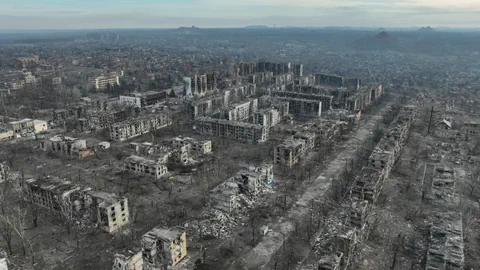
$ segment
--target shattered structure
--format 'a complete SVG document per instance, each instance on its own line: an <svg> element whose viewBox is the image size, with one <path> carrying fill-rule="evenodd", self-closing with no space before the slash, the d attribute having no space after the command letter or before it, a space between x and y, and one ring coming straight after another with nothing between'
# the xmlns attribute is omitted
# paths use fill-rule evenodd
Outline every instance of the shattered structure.
<svg viewBox="0 0 480 270"><path fill-rule="evenodd" d="M282 143L274 148L274 163L282 165L282 166L291 167L298 163L301 158L309 153L315 146L315 134L310 132L300 133L302 132L296 132L292 137L287 139Z"/></svg>
<svg viewBox="0 0 480 270"><path fill-rule="evenodd" d="M269 128L274 126L279 123L282 119L282 116L280 112L275 108L270 108L272 109L263 109L258 111L253 114L253 123L268 127Z"/></svg>
<svg viewBox="0 0 480 270"><path fill-rule="evenodd" d="M322 102L317 100L313 100L298 98L284 98L280 97L279 99L284 100L289 102L289 112L290 112L295 115L300 115L311 116L320 117L322 112Z"/></svg>
<svg viewBox="0 0 480 270"><path fill-rule="evenodd" d="M252 196L256 196L260 194L263 188L270 184L273 180L273 166L270 164L264 164L258 167L254 167L239 171L235 176L228 179L210 191L210 198L211 206L215 209L227 213L229 213L237 209L240 205L241 195Z"/></svg>
<svg viewBox="0 0 480 270"><path fill-rule="evenodd" d="M351 192L351 200L348 212L349 218L347 224L342 224L335 237L335 247L324 255L319 263L319 269L347 269L352 262L352 258L357 247L360 242L367 237L369 231L367 217L370 205L375 202L381 190L383 182L388 176L400 155L402 148L406 142L409 133L410 127L416 115L416 106L407 105L402 107L397 117L393 120L374 150L369 159L368 165L362 168L360 175L357 176L354 186ZM339 254L342 255L339 260L332 260L332 252L334 254L333 258L339 258ZM430 270L444 268L426 268Z"/></svg>
<svg viewBox="0 0 480 270"><path fill-rule="evenodd" d="M267 127L260 125L242 122L234 121L230 121L222 119L217 119L206 117L201 117L197 119L197 130L202 134L232 139L249 142L262 143L268 140L268 136L269 130Z"/></svg>
<svg viewBox="0 0 480 270"><path fill-rule="evenodd" d="M129 223L128 199L113 194L93 191L89 188L82 187L73 183L56 178L44 178L40 179L28 179L24 187L27 201L40 206L57 213L72 221L73 224L84 226L96 225L106 232L112 233Z"/></svg>
<svg viewBox="0 0 480 270"><path fill-rule="evenodd" d="M439 213L435 216L433 224L430 228L429 244L426 259L426 270L448 269L455 270L460 270L464 269L464 251L463 232L462 217L461 213L455 212L447 212L445 213Z"/></svg>
<svg viewBox="0 0 480 270"><path fill-rule="evenodd" d="M72 157L80 159L83 159L88 157L94 155L93 151L87 148L86 140L78 139L70 137L57 135L46 140L41 142L41 148L45 151L62 154L67 157Z"/></svg>
<svg viewBox="0 0 480 270"><path fill-rule="evenodd" d="M408 137L410 128L416 113L416 108L412 106L404 106L390 125L382 138L377 145L369 159L369 165L362 169L360 177L356 180L355 185L352 191L352 198L359 200L367 200L370 202L375 202L381 190L384 181L389 175L395 163L399 157L402 149Z"/></svg>
<svg viewBox="0 0 480 270"><path fill-rule="evenodd" d="M142 236L143 269L149 270L164 269L165 266L174 266L187 256L187 244L186 233L183 227L165 228L159 226L153 229Z"/></svg>
<svg viewBox="0 0 480 270"><path fill-rule="evenodd" d="M168 126L172 124L172 120L171 116L165 113L160 113L153 116L149 116L140 118L111 125L110 128L110 138L115 141L124 141L147 133Z"/></svg>
<svg viewBox="0 0 480 270"><path fill-rule="evenodd" d="M143 268L143 263L142 252L140 251L141 252L134 253L127 256L120 254L115 254L114 257L113 265L112 270L142 270Z"/></svg>
<svg viewBox="0 0 480 270"><path fill-rule="evenodd" d="M126 158L125 163L125 168L127 171L131 171L135 173L143 175L150 176L156 179L159 179L168 172L167 164L170 153L166 153L164 158L158 159L147 158L135 155L132 155Z"/></svg>
<svg viewBox="0 0 480 270"><path fill-rule="evenodd" d="M231 104L224 112L224 116L223 118L230 121L244 121L248 120L253 113L257 111L258 105L258 99L250 99L246 101L245 101L235 104Z"/></svg>
<svg viewBox="0 0 480 270"><path fill-rule="evenodd" d="M316 105L320 107L320 111L326 111L331 109L332 107L333 96L329 95L311 94L301 93L297 92L285 91L273 90L271 95L280 99L280 100L284 100L289 102L289 110L291 111L295 110L292 107L296 105L291 103L299 103L299 100L315 102L320 102L321 105ZM300 111L298 108L296 111Z"/></svg>

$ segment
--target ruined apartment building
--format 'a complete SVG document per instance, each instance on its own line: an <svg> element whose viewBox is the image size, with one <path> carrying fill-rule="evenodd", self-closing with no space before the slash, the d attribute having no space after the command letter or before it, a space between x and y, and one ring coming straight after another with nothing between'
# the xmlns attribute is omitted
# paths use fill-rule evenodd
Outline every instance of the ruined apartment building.
<svg viewBox="0 0 480 270"><path fill-rule="evenodd" d="M231 121L244 121L248 120L251 115L255 112L257 111L258 105L258 99L250 99L248 100L240 103L229 105L229 106L224 112L224 119Z"/></svg>
<svg viewBox="0 0 480 270"><path fill-rule="evenodd" d="M210 93L217 89L217 79L218 75L215 73L210 73L206 74L200 75L195 75L191 77L184 77L183 81L184 83L184 95L188 97L196 96L199 97L204 96L208 93Z"/></svg>
<svg viewBox="0 0 480 270"><path fill-rule="evenodd" d="M279 164L286 167L291 167L298 163L301 157L302 157L309 153L315 146L315 141L316 135L312 132L296 132L292 137L287 139L282 143L274 148L274 163Z"/></svg>
<svg viewBox="0 0 480 270"><path fill-rule="evenodd" d="M143 269L148 270L165 269L162 267L177 265L181 260L187 256L187 242L185 229L181 227L165 228L158 226L153 229L142 236L141 245L142 243L143 265Z"/></svg>
<svg viewBox="0 0 480 270"><path fill-rule="evenodd" d="M143 270L143 259L142 257L143 255L141 251L136 253L130 254L128 256L121 254L115 254L114 257L113 263L112 270Z"/></svg>
<svg viewBox="0 0 480 270"><path fill-rule="evenodd" d="M119 122L126 121L128 117L128 115L127 111L123 110L118 110L120 111L102 111L94 113L91 117L91 124L98 130L104 129L109 127L114 124Z"/></svg>
<svg viewBox="0 0 480 270"><path fill-rule="evenodd" d="M360 89L361 84L361 80L357 78L350 78L339 76L324 74L315 74L315 83L318 85L323 85L337 87L342 87L354 90L358 90L359 87Z"/></svg>
<svg viewBox="0 0 480 270"><path fill-rule="evenodd" d="M352 111L358 111L366 109L369 105L375 102L383 95L384 91L382 85L375 87L363 87L356 92L349 96L346 100L347 104L346 105L346 109Z"/></svg>
<svg viewBox="0 0 480 270"><path fill-rule="evenodd" d="M156 179L159 179L168 172L168 167L167 169L165 158L160 160L151 159L134 155L130 155L132 156L127 157L125 161L125 168L127 171L131 171L135 173L152 177Z"/></svg>
<svg viewBox="0 0 480 270"><path fill-rule="evenodd" d="M303 156L304 152L305 142L300 139L295 139L291 138L286 140L281 144L276 146L274 150L274 163L282 165L282 166L291 167L298 163L299 159Z"/></svg>
<svg viewBox="0 0 480 270"><path fill-rule="evenodd" d="M152 131L168 126L172 124L172 119L169 115L162 113L152 116L139 118L124 122L111 125L110 128L110 138L115 141L124 141L132 138L137 137Z"/></svg>
<svg viewBox="0 0 480 270"><path fill-rule="evenodd" d="M428 250L426 256L426 269L429 270L443 269L456 270L463 270L465 261L464 254L464 238L463 231L462 214L457 212L448 211L443 213L439 212L433 219L432 225L430 228L428 243Z"/></svg>
<svg viewBox="0 0 480 270"><path fill-rule="evenodd" d="M60 154L66 157L70 157L74 158L83 159L94 155L93 151L87 148L86 140L78 139L70 137L57 135L57 136L52 137L47 140L41 142L41 148L45 151L56 153Z"/></svg>
<svg viewBox="0 0 480 270"><path fill-rule="evenodd" d="M321 116L322 110L322 102L317 100L300 99L294 98L286 98L280 97L279 100L284 100L289 102L289 112L294 115L310 116L319 117Z"/></svg>
<svg viewBox="0 0 480 270"><path fill-rule="evenodd" d="M362 168L360 175L355 182L355 186L352 190L352 198L358 200L367 200L372 203L376 201L383 185L384 180L388 177L395 164L408 137L409 131L416 114L416 107L412 106L404 106L385 132L370 157L368 165Z"/></svg>
<svg viewBox="0 0 480 270"><path fill-rule="evenodd" d="M230 121L222 119L217 119L206 117L201 117L197 119L196 130L202 134L232 139L249 142L260 143L266 142L268 138L269 129L267 127L260 125L242 122L234 121Z"/></svg>
<svg viewBox="0 0 480 270"><path fill-rule="evenodd" d="M327 111L331 109L332 108L333 96L329 95L310 94L298 93L299 92L285 91L274 90L272 91L271 92L272 96L276 97L282 100L286 100L290 102L291 98L293 100L299 99L306 100L317 101L321 102L321 111ZM290 103L290 107L289 109L291 113L292 111L292 106Z"/></svg>
<svg viewBox="0 0 480 270"><path fill-rule="evenodd" d="M282 116L280 112L275 108L272 108L268 109L263 109L254 113L253 116L253 123L256 124L268 127L269 128L274 126L281 122L282 118Z"/></svg>
<svg viewBox="0 0 480 270"><path fill-rule="evenodd" d="M190 151L193 155L197 155L199 156L211 153L212 149L212 144L210 140L201 140L199 141L189 137L184 137L180 136L175 138L174 138L172 143L174 149L181 148L187 146L189 153Z"/></svg>
<svg viewBox="0 0 480 270"><path fill-rule="evenodd" d="M27 180L25 186L26 200L54 212L64 215L73 220L75 224L99 226L103 230L110 233L115 232L129 223L128 199L113 194L93 191L89 188L82 187L67 181L52 177L53 178L31 179Z"/></svg>

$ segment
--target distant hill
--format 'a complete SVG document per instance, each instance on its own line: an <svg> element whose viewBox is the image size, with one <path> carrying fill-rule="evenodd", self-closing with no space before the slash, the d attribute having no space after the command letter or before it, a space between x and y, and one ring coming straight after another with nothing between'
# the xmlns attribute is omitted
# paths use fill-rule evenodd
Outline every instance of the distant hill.
<svg viewBox="0 0 480 270"><path fill-rule="evenodd" d="M420 32L426 32L424 33L431 32L429 33L435 32L435 30L429 26L425 27L421 27L420 29L417 30Z"/></svg>
<svg viewBox="0 0 480 270"><path fill-rule="evenodd" d="M244 27L247 29L265 29L269 28L268 26L264 25L251 25L249 26Z"/></svg>
<svg viewBox="0 0 480 270"><path fill-rule="evenodd" d="M382 27L378 29L377 30L381 32L386 31L386 29Z"/></svg>
<svg viewBox="0 0 480 270"><path fill-rule="evenodd" d="M354 41L352 45L355 49L366 50L398 50L400 46L399 40L394 37L387 32L383 31L372 37L365 37Z"/></svg>
<svg viewBox="0 0 480 270"><path fill-rule="evenodd" d="M196 34L200 32L200 28L193 26L191 27L180 27L177 29L173 31L176 31L177 33L186 34Z"/></svg>

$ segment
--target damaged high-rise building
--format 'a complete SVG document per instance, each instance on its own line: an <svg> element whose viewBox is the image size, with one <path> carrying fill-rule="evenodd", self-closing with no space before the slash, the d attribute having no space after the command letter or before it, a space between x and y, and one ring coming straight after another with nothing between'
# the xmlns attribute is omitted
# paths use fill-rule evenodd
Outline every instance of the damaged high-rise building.
<svg viewBox="0 0 480 270"><path fill-rule="evenodd" d="M260 143L266 142L268 138L269 129L265 126L254 124L236 121L230 121L222 119L217 119L206 117L201 117L197 119L196 126L196 130L202 134L226 138L249 142Z"/></svg>

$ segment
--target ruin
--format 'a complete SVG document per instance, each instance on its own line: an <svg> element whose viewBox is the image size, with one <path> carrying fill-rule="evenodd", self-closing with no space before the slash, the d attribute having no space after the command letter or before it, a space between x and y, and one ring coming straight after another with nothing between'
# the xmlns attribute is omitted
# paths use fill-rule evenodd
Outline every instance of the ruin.
<svg viewBox="0 0 480 270"><path fill-rule="evenodd" d="M108 193L94 191L90 188L83 187L58 178L52 177L53 178L28 179L24 187L27 201L59 214L72 221L73 225L88 226L98 226L106 232L113 233L129 223L128 199Z"/></svg>
<svg viewBox="0 0 480 270"><path fill-rule="evenodd" d="M152 131L168 126L172 124L172 119L170 115L164 113L160 113L154 116L149 116L135 119L111 125L110 128L110 138L115 141L124 141L132 138L137 137Z"/></svg>
<svg viewBox="0 0 480 270"><path fill-rule="evenodd" d="M250 197L259 195L265 187L271 184L273 180L273 165L269 164L263 164L257 167L250 167L236 173L236 175L228 179L210 191L210 204L213 208L226 213L229 213L237 209L240 205L240 200L244 199L240 195L245 195Z"/></svg>
<svg viewBox="0 0 480 270"><path fill-rule="evenodd" d="M142 253L140 250L140 252L129 254L128 256L120 254L115 254L114 257L113 265L112 270L142 270L143 268L143 260Z"/></svg>
<svg viewBox="0 0 480 270"><path fill-rule="evenodd" d="M82 159L92 156L95 152L88 148L87 147L86 140L78 139L72 137L62 136L57 135L41 142L40 145L41 149L48 152L57 153L67 157L71 157L75 158Z"/></svg>
<svg viewBox="0 0 480 270"><path fill-rule="evenodd" d="M165 228L158 226L153 229L142 236L141 245L142 243L143 265L143 269L150 270L160 269L166 266L176 266L181 260L187 256L187 242L185 229L181 227Z"/></svg>
<svg viewBox="0 0 480 270"><path fill-rule="evenodd" d="M131 171L135 173L155 178L155 179L159 179L168 172L167 164L170 153L165 153L164 158L156 159L151 159L134 155L129 156L125 160L125 168L127 171Z"/></svg>
<svg viewBox="0 0 480 270"><path fill-rule="evenodd" d="M242 122L234 121L230 121L222 119L217 119L206 117L201 117L197 119L196 130L202 134L232 139L249 142L262 143L268 140L268 128L264 126L260 125Z"/></svg>

